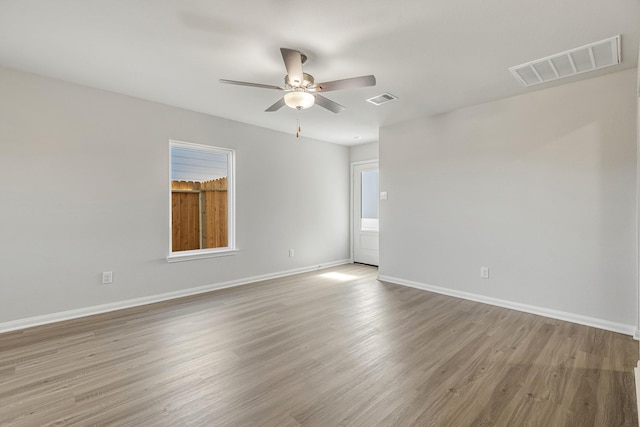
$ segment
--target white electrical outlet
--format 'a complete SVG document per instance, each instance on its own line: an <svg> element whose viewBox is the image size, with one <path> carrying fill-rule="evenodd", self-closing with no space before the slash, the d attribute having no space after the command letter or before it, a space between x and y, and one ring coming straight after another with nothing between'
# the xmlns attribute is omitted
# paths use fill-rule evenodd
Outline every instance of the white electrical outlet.
<svg viewBox="0 0 640 427"><path fill-rule="evenodd" d="M483 278L489 278L489 268L487 267L481 267L480 270L480 277Z"/></svg>
<svg viewBox="0 0 640 427"><path fill-rule="evenodd" d="M102 284L111 284L113 281L113 272L109 271L102 273Z"/></svg>
<svg viewBox="0 0 640 427"><path fill-rule="evenodd" d="M295 253L294 249L290 249L289 252L289 257L294 257Z"/></svg>

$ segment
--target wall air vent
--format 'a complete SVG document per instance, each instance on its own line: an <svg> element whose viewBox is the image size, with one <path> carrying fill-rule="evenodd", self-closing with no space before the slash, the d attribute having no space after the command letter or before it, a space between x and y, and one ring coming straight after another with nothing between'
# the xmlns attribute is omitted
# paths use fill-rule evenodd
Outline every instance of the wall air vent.
<svg viewBox="0 0 640 427"><path fill-rule="evenodd" d="M544 83L619 64L621 60L620 47L620 35L550 56L509 68L514 77L525 87Z"/></svg>
<svg viewBox="0 0 640 427"><path fill-rule="evenodd" d="M397 99L397 97L388 93L383 93L383 94L375 96L366 100L366 101L371 103L377 106L393 101Z"/></svg>

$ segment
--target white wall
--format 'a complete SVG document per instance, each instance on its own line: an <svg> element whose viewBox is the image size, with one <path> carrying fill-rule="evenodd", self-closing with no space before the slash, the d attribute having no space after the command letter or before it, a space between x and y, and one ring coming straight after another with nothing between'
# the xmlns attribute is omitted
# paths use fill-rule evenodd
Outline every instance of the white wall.
<svg viewBox="0 0 640 427"><path fill-rule="evenodd" d="M637 78L636 93L637 97L636 110L637 117L636 124L636 172L637 176L636 181L636 226L637 248L640 249L640 67L637 70ZM640 293L639 291L637 304L638 310L637 328L636 331L635 338L640 341ZM636 384L639 391L640 389L640 382L638 377L640 376L640 360L636 372ZM638 282L638 288L640 291L640 260L639 260L636 272L636 279ZM637 399L640 414L640 393L637 393ZM638 64L640 64L640 50L639 48L638 59ZM638 255L640 258L640 253Z"/></svg>
<svg viewBox="0 0 640 427"><path fill-rule="evenodd" d="M635 330L637 312L635 195L636 175L636 69L621 72L384 128L380 132L380 191L388 191L388 200L380 203L380 275L425 285L597 319ZM480 279L480 266L490 266L490 279Z"/></svg>
<svg viewBox="0 0 640 427"><path fill-rule="evenodd" d="M349 148L302 138L150 102L10 70L0 68L0 191L2 207L0 211L0 323L131 299L349 259ZM235 256L167 264L169 221L169 138L236 149L237 211L237 242L240 252ZM113 285L99 285L102 271L114 271ZM288 258L289 248L295 249L296 257Z"/></svg>
<svg viewBox="0 0 640 427"><path fill-rule="evenodd" d="M372 142L370 143L362 144L350 147L350 162L356 162L370 160L377 160L379 157L379 142Z"/></svg>

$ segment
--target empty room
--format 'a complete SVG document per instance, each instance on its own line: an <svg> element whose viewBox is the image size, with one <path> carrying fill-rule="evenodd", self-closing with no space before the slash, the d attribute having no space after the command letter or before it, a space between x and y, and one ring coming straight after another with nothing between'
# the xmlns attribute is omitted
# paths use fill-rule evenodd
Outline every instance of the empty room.
<svg viewBox="0 0 640 427"><path fill-rule="evenodd" d="M640 4L637 0L447 1L210 1L0 0L0 426L638 426L639 348L639 202Z"/></svg>

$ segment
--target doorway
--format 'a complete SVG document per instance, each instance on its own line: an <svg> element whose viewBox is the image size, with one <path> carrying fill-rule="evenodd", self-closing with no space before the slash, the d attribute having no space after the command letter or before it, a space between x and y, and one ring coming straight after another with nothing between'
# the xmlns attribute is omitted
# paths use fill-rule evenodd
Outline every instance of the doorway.
<svg viewBox="0 0 640 427"><path fill-rule="evenodd" d="M352 233L352 256L354 262L378 266L379 261L379 179L378 160L352 163Z"/></svg>

